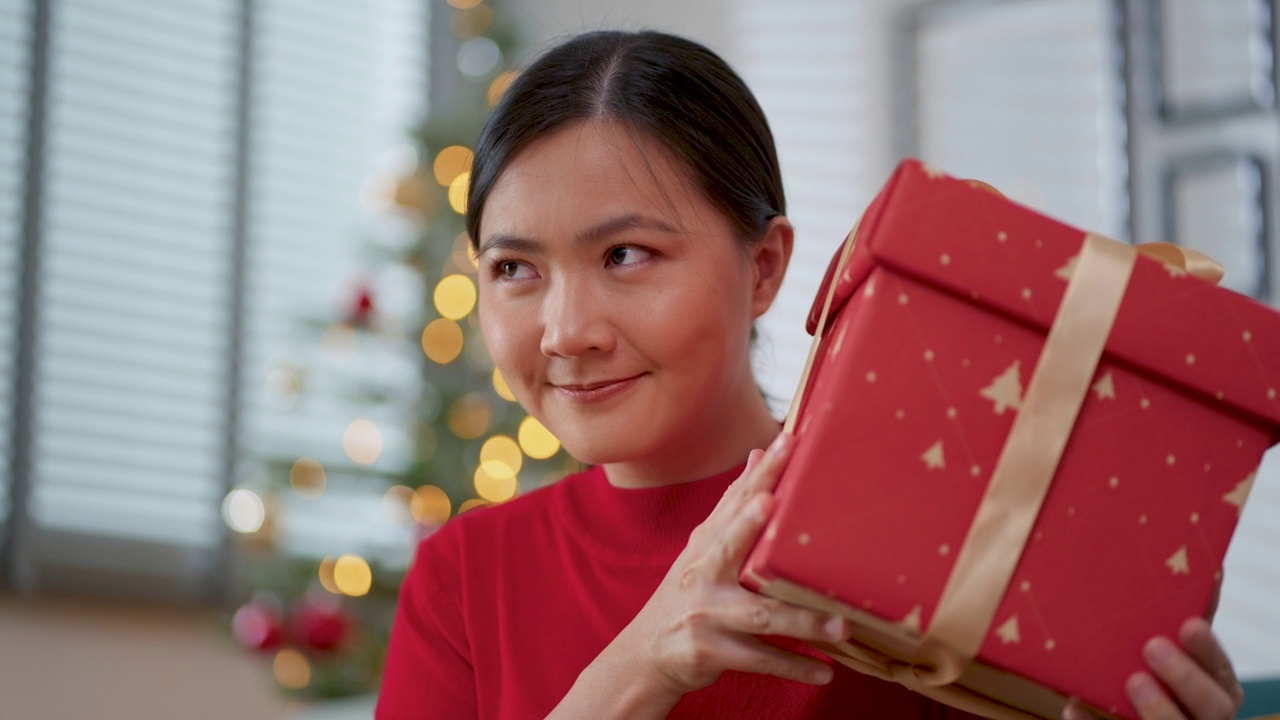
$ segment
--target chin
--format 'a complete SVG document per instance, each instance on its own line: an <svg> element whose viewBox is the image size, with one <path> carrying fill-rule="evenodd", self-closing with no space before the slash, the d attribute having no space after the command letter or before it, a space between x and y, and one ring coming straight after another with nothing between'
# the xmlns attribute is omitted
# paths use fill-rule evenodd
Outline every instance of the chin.
<svg viewBox="0 0 1280 720"><path fill-rule="evenodd" d="M613 431L611 428L596 426L588 430L567 433L562 437L558 436L565 450L576 460L589 465L603 465L633 461L652 455L658 442L656 438L639 436L634 431L628 430Z"/></svg>

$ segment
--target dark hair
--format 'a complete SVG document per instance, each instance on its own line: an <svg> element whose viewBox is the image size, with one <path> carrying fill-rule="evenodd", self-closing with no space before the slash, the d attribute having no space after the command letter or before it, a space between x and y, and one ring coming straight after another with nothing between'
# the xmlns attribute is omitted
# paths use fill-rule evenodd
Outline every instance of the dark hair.
<svg viewBox="0 0 1280 720"><path fill-rule="evenodd" d="M705 197L730 220L745 243L761 238L770 219L785 212L785 200L772 133L755 98L738 75L715 53L694 41L660 32L595 31L576 36L546 52L515 79L484 125L474 156L465 221L473 246L479 242L480 220L488 194L511 159L531 142L575 121L594 119L618 121L655 138L685 165Z"/></svg>

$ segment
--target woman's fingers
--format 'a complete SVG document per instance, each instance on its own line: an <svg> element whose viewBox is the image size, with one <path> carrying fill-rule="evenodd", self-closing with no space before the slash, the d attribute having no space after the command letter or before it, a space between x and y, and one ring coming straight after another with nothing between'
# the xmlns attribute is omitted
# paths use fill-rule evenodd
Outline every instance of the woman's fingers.
<svg viewBox="0 0 1280 720"><path fill-rule="evenodd" d="M728 669L761 674L812 684L825 684L830 682L834 674L832 667L826 663L815 658L787 651L755 638L732 638L722 646L724 666Z"/></svg>
<svg viewBox="0 0 1280 720"><path fill-rule="evenodd" d="M1235 716L1243 696L1228 659L1202 619L1185 623L1181 635L1187 650L1180 649L1171 640L1161 637L1154 638L1143 647L1144 658L1155 676L1144 672L1136 673L1126 683L1131 700L1145 720L1162 720L1189 717L1201 720L1226 720ZM1172 692L1172 697L1156 681L1156 677Z"/></svg>
<svg viewBox="0 0 1280 720"><path fill-rule="evenodd" d="M764 489L771 490L775 485L791 449L793 437L781 432L765 451L752 450L748 458L746 469L729 487L705 523L712 525L722 522L731 522L741 511L743 505L750 501L755 494Z"/></svg>
<svg viewBox="0 0 1280 720"><path fill-rule="evenodd" d="M1187 654L1194 660L1224 689L1237 710L1243 702L1244 693L1229 658L1212 631L1210 624L1203 618L1192 618L1185 621L1180 630L1180 640Z"/></svg>
<svg viewBox="0 0 1280 720"><path fill-rule="evenodd" d="M1145 672L1138 672L1129 677L1126 683L1127 694L1143 720L1185 720L1185 717L1178 706L1164 691L1153 677Z"/></svg>
<svg viewBox="0 0 1280 720"><path fill-rule="evenodd" d="M748 553L759 536L773 508L775 500L772 495L766 492L759 492L749 500L715 541L714 553L716 573L719 577L736 579Z"/></svg>
<svg viewBox="0 0 1280 720"><path fill-rule="evenodd" d="M724 625L731 630L752 635L771 635L784 636L811 642L838 642L847 640L850 632L849 622L842 617L788 604L778 600L743 591L740 596L743 600L729 606L722 618Z"/></svg>
<svg viewBox="0 0 1280 720"><path fill-rule="evenodd" d="M745 476L748 493L773 490L789 457L794 445L794 436L785 432L779 434L770 445L753 472Z"/></svg>

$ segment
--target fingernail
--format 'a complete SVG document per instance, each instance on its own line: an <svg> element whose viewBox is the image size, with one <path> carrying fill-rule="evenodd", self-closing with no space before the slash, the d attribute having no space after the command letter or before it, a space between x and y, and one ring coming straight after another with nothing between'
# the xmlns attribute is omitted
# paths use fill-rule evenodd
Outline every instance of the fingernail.
<svg viewBox="0 0 1280 720"><path fill-rule="evenodd" d="M1130 697L1135 706L1143 707L1150 706L1158 702L1161 694L1160 690L1153 679L1145 673L1136 673L1127 681L1127 689Z"/></svg>
<svg viewBox="0 0 1280 720"><path fill-rule="evenodd" d="M1174 661L1177 651L1172 642L1163 637L1156 637L1147 642L1144 648L1144 654L1147 662L1157 669L1167 667Z"/></svg>
<svg viewBox="0 0 1280 720"><path fill-rule="evenodd" d="M844 619L839 616L832 616L823 624L823 630L826 635L833 640L840 641L847 639L848 633Z"/></svg>
<svg viewBox="0 0 1280 720"><path fill-rule="evenodd" d="M829 666L824 666L814 671L813 677L817 684L822 684L824 685L830 683L833 678L833 671Z"/></svg>

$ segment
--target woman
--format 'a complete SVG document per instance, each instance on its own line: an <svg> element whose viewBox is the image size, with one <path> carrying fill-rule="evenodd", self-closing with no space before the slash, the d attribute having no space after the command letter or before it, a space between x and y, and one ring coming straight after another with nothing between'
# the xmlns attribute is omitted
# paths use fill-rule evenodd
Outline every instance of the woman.
<svg viewBox="0 0 1280 720"><path fill-rule="evenodd" d="M480 318L488 350L521 404L559 437L569 452L593 468L513 501L458 517L422 544L400 597L378 718L844 718L970 717L834 663L805 644L848 638L847 621L756 595L737 584L738 569L771 509L771 491L791 447L755 386L749 355L753 322L770 307L783 280L793 243L772 137L759 106L735 73L703 46L665 34L599 32L579 36L548 52L517 79L485 125L474 159L467 222L480 262ZM1131 696L1147 718L1229 718L1240 705L1239 685L1206 622L1194 619L1185 626L1180 648L1165 638L1147 648L1152 671L1130 679Z"/></svg>

